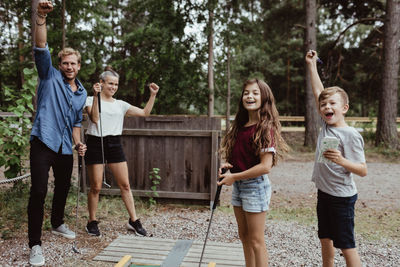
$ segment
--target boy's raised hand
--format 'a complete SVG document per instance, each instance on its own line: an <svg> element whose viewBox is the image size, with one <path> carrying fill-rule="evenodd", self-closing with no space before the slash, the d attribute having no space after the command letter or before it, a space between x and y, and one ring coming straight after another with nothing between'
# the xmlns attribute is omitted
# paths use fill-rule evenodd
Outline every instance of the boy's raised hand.
<svg viewBox="0 0 400 267"><path fill-rule="evenodd" d="M305 61L306 59L307 64L309 64L316 63L318 58L317 52L314 50L309 50L306 54Z"/></svg>
<svg viewBox="0 0 400 267"><path fill-rule="evenodd" d="M51 1L45 1L41 0L38 2L37 11L38 13L42 15L46 15L46 14L51 12L52 10L53 12L53 5Z"/></svg>

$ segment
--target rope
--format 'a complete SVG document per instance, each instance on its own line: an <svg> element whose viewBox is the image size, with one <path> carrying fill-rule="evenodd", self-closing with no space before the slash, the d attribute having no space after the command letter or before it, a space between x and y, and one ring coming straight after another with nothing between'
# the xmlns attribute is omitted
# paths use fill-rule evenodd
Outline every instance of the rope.
<svg viewBox="0 0 400 267"><path fill-rule="evenodd" d="M10 179L1 180L0 183L1 184L10 183L18 181L26 178L30 176L31 174L29 173L18 177L17 177Z"/></svg>

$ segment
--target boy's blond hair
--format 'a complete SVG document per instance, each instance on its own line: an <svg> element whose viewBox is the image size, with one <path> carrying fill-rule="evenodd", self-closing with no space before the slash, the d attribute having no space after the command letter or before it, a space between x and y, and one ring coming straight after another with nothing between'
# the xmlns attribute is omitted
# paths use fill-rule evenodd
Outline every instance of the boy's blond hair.
<svg viewBox="0 0 400 267"><path fill-rule="evenodd" d="M63 57L71 55L76 55L79 65L81 62L81 53L80 55L79 51L73 49L73 48L68 47L63 49L58 53L58 59L60 64Z"/></svg>
<svg viewBox="0 0 400 267"><path fill-rule="evenodd" d="M349 103L349 98L347 93L341 88L337 86L332 86L334 87L329 87L324 89L320 94L318 100L319 104L322 100L324 100L333 95L337 93L340 95L344 105L348 105Z"/></svg>

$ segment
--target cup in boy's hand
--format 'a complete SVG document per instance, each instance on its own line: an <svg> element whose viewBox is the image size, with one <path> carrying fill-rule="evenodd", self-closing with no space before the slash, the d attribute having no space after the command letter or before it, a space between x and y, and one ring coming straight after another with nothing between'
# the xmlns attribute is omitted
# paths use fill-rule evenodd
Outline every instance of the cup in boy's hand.
<svg viewBox="0 0 400 267"><path fill-rule="evenodd" d="M323 138L320 145L320 150L319 148L320 153L318 158L318 162L323 163L332 163L330 160L325 157L324 157L323 153L329 149L338 149L339 142L340 142L338 138L334 137L327 136Z"/></svg>

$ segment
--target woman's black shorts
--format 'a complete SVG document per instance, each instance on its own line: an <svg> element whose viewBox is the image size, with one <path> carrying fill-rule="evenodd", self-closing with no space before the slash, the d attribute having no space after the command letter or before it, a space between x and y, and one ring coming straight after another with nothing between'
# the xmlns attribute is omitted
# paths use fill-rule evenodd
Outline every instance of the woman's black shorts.
<svg viewBox="0 0 400 267"><path fill-rule="evenodd" d="M121 136L103 136L104 156L104 163L115 163L127 161L126 160L122 147L121 140ZM102 157L101 138L96 136L87 135L87 140L86 142L87 146L87 150L85 154L85 165L98 164L102 164Z"/></svg>

